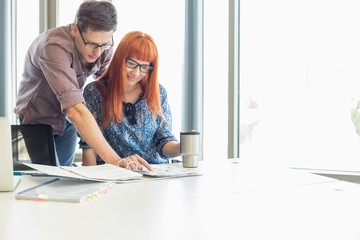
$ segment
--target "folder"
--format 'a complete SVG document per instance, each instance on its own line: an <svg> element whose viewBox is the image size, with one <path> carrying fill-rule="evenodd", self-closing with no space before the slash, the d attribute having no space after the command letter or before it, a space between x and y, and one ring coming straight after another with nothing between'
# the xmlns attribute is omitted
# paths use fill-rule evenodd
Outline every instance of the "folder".
<svg viewBox="0 0 360 240"><path fill-rule="evenodd" d="M50 178L37 178L38 181L42 180L43 182L35 186L21 191L16 193L15 196L16 199L28 200L41 201L56 201L65 202L80 203L92 201L102 195L107 193L113 189L116 183L112 182L97 182L85 180L66 178L52 178L48 180Z"/></svg>

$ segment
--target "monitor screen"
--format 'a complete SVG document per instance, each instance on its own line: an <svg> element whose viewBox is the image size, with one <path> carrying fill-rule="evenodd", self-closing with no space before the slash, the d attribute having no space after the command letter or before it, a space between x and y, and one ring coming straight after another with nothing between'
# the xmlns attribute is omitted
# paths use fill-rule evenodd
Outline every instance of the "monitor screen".
<svg viewBox="0 0 360 240"><path fill-rule="evenodd" d="M14 170L26 170L30 168L23 164L24 162L56 166L56 162L52 129L50 125L42 124L23 124L19 125L11 125L12 137L13 160L14 164Z"/></svg>

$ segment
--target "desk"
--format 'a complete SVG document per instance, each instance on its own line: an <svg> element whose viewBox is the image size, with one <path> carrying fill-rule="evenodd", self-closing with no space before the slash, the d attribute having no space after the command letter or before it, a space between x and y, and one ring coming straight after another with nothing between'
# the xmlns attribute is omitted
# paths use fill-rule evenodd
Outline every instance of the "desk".
<svg viewBox="0 0 360 240"><path fill-rule="evenodd" d="M298 239L305 240L314 239L318 240L325 239L360 239L359 217L360 213L360 185L336 180L299 171L279 167L269 168L265 167L261 168L256 164L245 163L235 159L228 159L215 163L202 162L201 167L205 173L201 176L158 180L133 183L119 184L109 193L87 203L38 202L25 200L16 200L13 192L0 194L0 240L32 239L43 240L102 239L106 240L119 239L159 240L196 239L204 240L209 239L244 239L248 240L271 239ZM20 191L29 185L30 176L24 176L16 191Z"/></svg>

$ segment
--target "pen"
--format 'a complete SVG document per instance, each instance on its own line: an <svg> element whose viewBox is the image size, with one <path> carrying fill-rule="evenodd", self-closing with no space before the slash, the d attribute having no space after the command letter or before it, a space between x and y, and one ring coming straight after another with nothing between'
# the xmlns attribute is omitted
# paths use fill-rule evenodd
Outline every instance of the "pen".
<svg viewBox="0 0 360 240"><path fill-rule="evenodd" d="M15 176L28 175L32 175L35 173L33 172L19 171L13 171L13 175Z"/></svg>
<svg viewBox="0 0 360 240"><path fill-rule="evenodd" d="M30 172L24 171L13 171L13 175L16 176L28 175L33 176L50 176L48 175L40 172L36 172L32 171Z"/></svg>

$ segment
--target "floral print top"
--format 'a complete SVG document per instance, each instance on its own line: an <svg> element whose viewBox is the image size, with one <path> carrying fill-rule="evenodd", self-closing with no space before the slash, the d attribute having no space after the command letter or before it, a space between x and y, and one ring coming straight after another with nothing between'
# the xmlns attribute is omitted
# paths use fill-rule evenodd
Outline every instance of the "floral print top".
<svg viewBox="0 0 360 240"><path fill-rule="evenodd" d="M175 137L172 133L172 118L167 96L167 91L160 83L160 101L163 114L163 117L159 116L154 119L150 110L147 105L147 100L141 97L132 105L136 120L133 124L124 113L120 123L110 122L106 128L102 128L103 117L102 113L103 107L103 98L96 87L95 82L90 82L85 88L83 94L85 99L86 105L95 118L105 138L118 155L123 158L135 154L137 154L143 158L151 164L158 164L168 162L167 158L162 153L162 149L165 144L170 141L176 141ZM82 150L91 147L81 138L79 145ZM98 164L102 164L105 162L97 156L97 160ZM105 84L104 80L101 84Z"/></svg>

